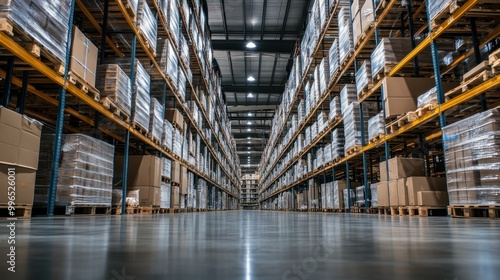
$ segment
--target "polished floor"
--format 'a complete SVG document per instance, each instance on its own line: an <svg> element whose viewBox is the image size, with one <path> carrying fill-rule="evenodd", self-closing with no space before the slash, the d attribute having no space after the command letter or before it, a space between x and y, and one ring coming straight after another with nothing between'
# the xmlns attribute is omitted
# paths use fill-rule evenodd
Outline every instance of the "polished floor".
<svg viewBox="0 0 500 280"><path fill-rule="evenodd" d="M500 280L500 221L484 219L455 219L443 217L397 217L357 214L310 213L247 211L197 213L145 216L134 215L124 216L94 216L43 218L16 221L16 273L9 272L6 265L8 227L2 226L0 230L0 244L2 259L0 279L62 279L73 280L86 279L145 280L174 279L238 279L245 280L268 279L272 280L339 279L427 279L458 280L467 279Z"/></svg>

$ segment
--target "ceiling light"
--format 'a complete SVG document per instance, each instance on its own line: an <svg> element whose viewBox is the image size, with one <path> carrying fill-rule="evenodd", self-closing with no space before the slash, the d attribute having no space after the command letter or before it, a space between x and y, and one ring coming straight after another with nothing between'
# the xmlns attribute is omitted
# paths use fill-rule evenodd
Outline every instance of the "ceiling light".
<svg viewBox="0 0 500 280"><path fill-rule="evenodd" d="M255 82L255 78L253 76L249 76L247 79L247 81L253 82L254 80Z"/></svg>
<svg viewBox="0 0 500 280"><path fill-rule="evenodd" d="M251 139L251 137L247 137L247 139Z"/></svg>
<svg viewBox="0 0 500 280"><path fill-rule="evenodd" d="M249 115L251 118L252 114L253 113L248 113L248 117Z"/></svg>
<svg viewBox="0 0 500 280"><path fill-rule="evenodd" d="M248 155L249 154L252 152L248 151Z"/></svg>
<svg viewBox="0 0 500 280"><path fill-rule="evenodd" d="M247 122L247 125L252 125L252 122Z"/></svg>
<svg viewBox="0 0 500 280"><path fill-rule="evenodd" d="M250 132L252 130L249 128L246 130Z"/></svg>
<svg viewBox="0 0 500 280"><path fill-rule="evenodd" d="M251 141L246 142L249 144L251 144Z"/></svg>
<svg viewBox="0 0 500 280"><path fill-rule="evenodd" d="M251 42L248 42L246 45L247 48L252 49L256 47L255 43Z"/></svg>

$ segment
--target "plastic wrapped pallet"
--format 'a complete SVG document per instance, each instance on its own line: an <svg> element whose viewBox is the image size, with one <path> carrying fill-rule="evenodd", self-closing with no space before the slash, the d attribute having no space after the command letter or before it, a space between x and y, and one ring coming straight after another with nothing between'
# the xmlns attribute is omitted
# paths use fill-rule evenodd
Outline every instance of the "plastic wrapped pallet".
<svg viewBox="0 0 500 280"><path fill-rule="evenodd" d="M82 134L69 134L63 136L62 154L60 166L58 173L58 183L56 197L56 202L75 206L80 205L88 205L111 206L112 198L113 176L114 152L114 147L107 143Z"/></svg>
<svg viewBox="0 0 500 280"><path fill-rule="evenodd" d="M347 151L353 147L357 145L362 145L362 140L361 119L359 107L359 104L356 102L349 104L343 114L343 118L345 133L345 151ZM367 121L369 114L367 107L363 107L364 123L364 136L365 144L368 140L368 130L367 132L368 125Z"/></svg>
<svg viewBox="0 0 500 280"><path fill-rule="evenodd" d="M364 190L364 186L360 186L355 188L355 203L357 207L364 207L365 205L365 199Z"/></svg>
<svg viewBox="0 0 500 280"><path fill-rule="evenodd" d="M344 114L349 105L354 102L357 102L358 98L357 99L356 89L356 85L350 84L346 84L343 88L340 93L340 100L341 110L342 114Z"/></svg>
<svg viewBox="0 0 500 280"><path fill-rule="evenodd" d="M345 189L343 191L343 207L344 209L348 209L355 205L354 204L356 197L354 190L350 189L351 190ZM350 194L350 202L349 199L348 194L349 196Z"/></svg>
<svg viewBox="0 0 500 280"><path fill-rule="evenodd" d="M168 27L171 34L175 43L177 44L179 40L180 24L180 15L179 10L177 6L177 1L168 1L169 8L168 13L168 20L169 22Z"/></svg>
<svg viewBox="0 0 500 280"><path fill-rule="evenodd" d="M162 177L170 179L171 177L171 165L172 163L170 159L164 157L161 159L162 163Z"/></svg>
<svg viewBox="0 0 500 280"><path fill-rule="evenodd" d="M172 81L177 81L178 77L178 57L176 54L176 50L174 46L167 38L163 40L158 40L157 51L159 55L159 63L161 71L166 75L171 78Z"/></svg>
<svg viewBox="0 0 500 280"><path fill-rule="evenodd" d="M151 98L150 117L150 126L149 130L153 138L159 140L157 141L161 141L162 139L163 124L164 118L163 120L164 109L163 105L155 98Z"/></svg>
<svg viewBox="0 0 500 280"><path fill-rule="evenodd" d="M371 200L371 207L378 207L378 197L377 188L377 184L370 184Z"/></svg>
<svg viewBox="0 0 500 280"><path fill-rule="evenodd" d="M371 65L369 60L364 60L359 69L356 73L355 75L356 85L356 89L358 96L371 82L372 78Z"/></svg>
<svg viewBox="0 0 500 280"><path fill-rule="evenodd" d="M132 121L136 124L143 128L144 130L148 131L149 127L150 111L150 104L151 100L150 93L150 76L140 61L136 59L135 62L135 80L133 84L132 95L132 106L134 113L132 117ZM122 63L121 66L124 71L129 75L131 70L130 63Z"/></svg>
<svg viewBox="0 0 500 280"><path fill-rule="evenodd" d="M173 149L173 127L171 123L167 120L165 118L163 125L162 145L162 146L166 147L171 150Z"/></svg>
<svg viewBox="0 0 500 280"><path fill-rule="evenodd" d="M161 183L160 198L160 208L165 209L169 209L171 204L171 185L164 182Z"/></svg>
<svg viewBox="0 0 500 280"><path fill-rule="evenodd" d="M339 69L339 53L338 40L339 39L335 38L329 51L329 68L330 80L336 75Z"/></svg>
<svg viewBox="0 0 500 280"><path fill-rule="evenodd" d="M491 205L500 205L500 167L500 106L496 108L477 114L447 126L443 128L444 148L446 163L447 184L450 204Z"/></svg>
<svg viewBox="0 0 500 280"><path fill-rule="evenodd" d="M176 128L174 128L173 139L173 150L174 154L176 154L182 157L182 147L184 140L183 142L183 137L180 131Z"/></svg>
<svg viewBox="0 0 500 280"><path fill-rule="evenodd" d="M56 0L51 1L45 0L19 1L17 0L0 0L0 18L6 18L30 35L36 42L38 42L52 54L62 63L66 60L67 37L70 25L69 21L70 11L70 1Z"/></svg>
<svg viewBox="0 0 500 280"><path fill-rule="evenodd" d="M106 64L98 66L97 74L96 87L100 90L101 98L108 98L125 113L130 117L131 111L131 107L132 91L129 76L121 69L119 65L115 64Z"/></svg>
<svg viewBox="0 0 500 280"><path fill-rule="evenodd" d="M371 55L371 68L372 76L374 77L378 74L382 75L389 72L393 66L400 62L412 49L411 42L409 38L400 38L386 37L381 40ZM424 51L418 56L420 65L425 64L432 64L432 62L429 51ZM413 61L408 63L407 67L413 66Z"/></svg>
<svg viewBox="0 0 500 280"><path fill-rule="evenodd" d="M344 131L342 128L338 128L332 131L331 149L332 155L332 161L336 159L341 159L344 155Z"/></svg>
<svg viewBox="0 0 500 280"><path fill-rule="evenodd" d="M178 92L181 97L181 100L184 101L186 100L186 77L183 71L179 71L178 73L178 77L177 86Z"/></svg>
<svg viewBox="0 0 500 280"><path fill-rule="evenodd" d="M123 193L121 189L112 189L112 206L119 206L123 203L122 202Z"/></svg>
<svg viewBox="0 0 500 280"><path fill-rule="evenodd" d="M139 2L137 22L137 26L140 32L146 39L151 49L156 50L157 32L158 27L157 25L157 21L146 1L147 0L140 0Z"/></svg>
<svg viewBox="0 0 500 280"><path fill-rule="evenodd" d="M383 135L385 132L385 123L382 112L381 112L368 120L368 138L371 139L381 134Z"/></svg>
<svg viewBox="0 0 500 280"><path fill-rule="evenodd" d="M342 7L339 12L338 15L339 40L339 64L342 64L348 57L348 55L352 53L354 48L353 35L350 12L350 7Z"/></svg>
<svg viewBox="0 0 500 280"><path fill-rule="evenodd" d="M319 78L319 92L322 97L323 94L327 90L329 83L330 79L329 68L329 61L327 57L326 57L324 58L323 58L318 68Z"/></svg>
<svg viewBox="0 0 500 280"><path fill-rule="evenodd" d="M189 67L190 63L189 47L188 42L184 35L182 33L180 36L179 46L180 52L179 51L181 59L184 61L185 65Z"/></svg>
<svg viewBox="0 0 500 280"><path fill-rule="evenodd" d="M329 119L331 120L337 117L340 117L342 113L341 114L341 109L340 100L338 96L336 96L331 100L330 104Z"/></svg>
<svg viewBox="0 0 500 280"><path fill-rule="evenodd" d="M433 19L444 11L448 6L456 1L457 0L442 0L440 1L429 1L429 15L431 20Z"/></svg>
<svg viewBox="0 0 500 280"><path fill-rule="evenodd" d="M167 27L169 23L168 18L169 20L169 2L172 2L168 0L158 0L157 3L159 11L162 13L164 22ZM161 28L163 28L162 26Z"/></svg>

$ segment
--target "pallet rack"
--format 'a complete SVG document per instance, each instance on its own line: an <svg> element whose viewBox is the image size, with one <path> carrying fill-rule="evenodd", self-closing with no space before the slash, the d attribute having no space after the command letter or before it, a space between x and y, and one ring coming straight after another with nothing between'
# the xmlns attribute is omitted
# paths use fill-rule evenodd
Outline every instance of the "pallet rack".
<svg viewBox="0 0 500 280"><path fill-rule="evenodd" d="M195 173L195 186L200 178L207 181L210 189L214 188L227 194L230 203L239 200L240 173L235 143L229 133L229 122L225 113L225 107L217 93L215 105L215 122L210 121L206 109L198 98L198 85L208 93L212 87L217 91L221 84L216 84L213 71L205 71L195 49L188 20L195 20L200 31L204 30L200 24L199 11L195 1L189 1L191 15L185 15L181 4L189 5L186 1L176 1L175 6L180 12L180 30L170 30L163 22L163 14L156 1L145 1L157 16L158 26L158 37L163 36L176 46L171 32L182 33L189 41L190 48L191 64L179 63L179 70L187 76L189 71L193 71L193 82L187 81L186 101L194 101L200 110L203 117L202 128L198 125L189 107L185 105L172 79L161 71L155 53L136 26L136 15L130 13L128 1L118 0L103 0L100 6L89 6L84 0L72 0L68 26L78 25L93 42L99 42L100 63L104 63L106 57L124 58L129 59L133 70L136 58L149 62L151 75L156 84L151 86L151 93L155 92L165 109L169 99L171 106L181 111L188 126L187 130L199 135L202 143L209 150L209 170L208 174L191 163L163 147L133 126L131 122L121 118L90 96L80 87L70 82L69 70L70 44L66 48L65 68L62 75L48 65L46 60L35 57L5 31L0 32L0 46L9 56L5 70L0 70L0 75L5 81L5 91L2 106L18 108L19 112L36 118L55 127L55 136L53 162L47 210L48 215L54 215L55 196L57 185L58 169L63 131L72 132L92 131L96 138L103 138L119 146L124 155L123 197L126 197L128 159L129 151L144 154L156 154L178 162L190 172ZM119 131L112 131L99 125L103 119L109 120L119 127ZM14 97L10 93L13 85L20 88L19 94ZM121 213L126 213L125 200L123 200ZM120 27L119 31L110 27L110 22ZM72 33L70 28L67 38L71 43ZM207 138L206 130L211 132L211 139ZM176 53L177 59L181 62L180 54ZM189 144L181 148L189 150ZM133 82L134 71L130 73ZM16 102L12 102L11 98L16 97ZM74 127L76 122L82 127ZM221 140L219 130L223 131ZM197 86L196 81L201 81Z"/></svg>
<svg viewBox="0 0 500 280"><path fill-rule="evenodd" d="M457 1L459 5L445 21L430 21L426 7L431 1L410 1L382 0L377 6L374 0L375 14L374 24L365 31L351 56L329 83L328 90L320 95L319 100L300 124L295 133L286 142L282 134L286 130L291 112L297 110L297 100L304 95L303 90L306 77L328 50L330 42L326 38L337 37L338 33L333 29L338 11L338 2L331 10L327 26L323 31L314 53L314 58L304 72L284 121L278 128L275 138L271 137L259 170L261 174L259 198L260 203L275 199L278 194L291 190L293 202L293 191L299 188L307 188L307 181L312 179L318 182L327 182L327 177L335 180L343 178L347 181L347 190L351 191L351 180L356 178L364 185L365 207L370 208L370 193L369 184L376 181L376 165L381 159L387 159L396 154L408 153L408 148L419 142L423 144L426 155L427 167L437 164L429 159L429 146L442 143L440 128L455 120L446 117L445 113L465 104L468 110L461 112L460 117L467 116L490 107L499 106L499 96L491 93L500 85L500 77L497 73L472 87L453 95L443 92L441 85L445 75L456 67L472 54L476 57L476 64L480 63L479 49L499 36L500 30L497 22L486 19L491 13L498 9L498 2L477 0ZM312 123L320 110L328 107L328 101L339 94L339 86L353 82L352 78L358 67L359 59L369 57L381 38L387 36L397 24L401 24L401 29L396 31L395 36L401 36L405 34L412 39L413 49L389 71L386 77L392 77L400 74L406 65L411 62L423 51L430 48L433 56L433 72L427 75L434 78L438 93L438 104L420 117L409 121L392 132L387 131L377 139L366 144L362 134L363 144L348 155L318 167L298 179L278 187L277 183L279 179L284 177L294 164L310 151L314 153L316 149L328 143L331 131L342 124L342 120L333 120L306 146L289 162L284 162L284 157L291 148L293 143L308 124ZM474 48L464 52L446 67L440 67L437 57L438 53L437 40L449 35L458 34L472 39ZM363 126L363 106L368 102L381 102L384 94L381 89L382 78L363 95L359 97L359 107ZM283 146L274 160L270 159L272 151L277 147L279 142ZM419 44L415 42L414 35L428 34ZM416 76L422 76L417 62L412 72ZM491 9L481 9L479 4L497 5ZM437 152L439 159L444 161L442 153ZM381 107L385 117L384 101ZM407 2L408 6L402 6L401 2ZM427 168L428 176L432 172ZM478 22L482 23L479 29ZM280 163L282 168L277 169Z"/></svg>
<svg viewBox="0 0 500 280"><path fill-rule="evenodd" d="M253 207L258 206L258 186L259 176L255 174L246 174L242 176L241 184L240 197L240 202L241 206L246 207Z"/></svg>

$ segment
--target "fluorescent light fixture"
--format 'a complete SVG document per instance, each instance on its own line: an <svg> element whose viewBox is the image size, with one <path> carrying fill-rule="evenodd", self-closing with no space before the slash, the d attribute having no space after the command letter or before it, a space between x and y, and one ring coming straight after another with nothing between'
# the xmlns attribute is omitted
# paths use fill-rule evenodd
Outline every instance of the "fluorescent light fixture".
<svg viewBox="0 0 500 280"><path fill-rule="evenodd" d="M252 93L250 93L246 96L249 98L253 98L254 97Z"/></svg>
<svg viewBox="0 0 500 280"><path fill-rule="evenodd" d="M248 42L246 45L247 48L252 49L256 47L255 43L251 42Z"/></svg>
<svg viewBox="0 0 500 280"><path fill-rule="evenodd" d="M249 154L252 152L248 151L248 155Z"/></svg>
<svg viewBox="0 0 500 280"><path fill-rule="evenodd" d="M253 82L254 80L255 82L255 78L253 76L249 76L247 79L247 81Z"/></svg>
<svg viewBox="0 0 500 280"><path fill-rule="evenodd" d="M249 132L252 130L249 128L246 130Z"/></svg>
<svg viewBox="0 0 500 280"><path fill-rule="evenodd" d="M252 125L252 122L247 122L247 125Z"/></svg>
<svg viewBox="0 0 500 280"><path fill-rule="evenodd" d="M251 139L251 137L247 137L247 139Z"/></svg>
<svg viewBox="0 0 500 280"><path fill-rule="evenodd" d="M246 142L249 144L251 144L251 141Z"/></svg>
<svg viewBox="0 0 500 280"><path fill-rule="evenodd" d="M253 113L248 113L248 117L249 115L251 118L252 114Z"/></svg>

